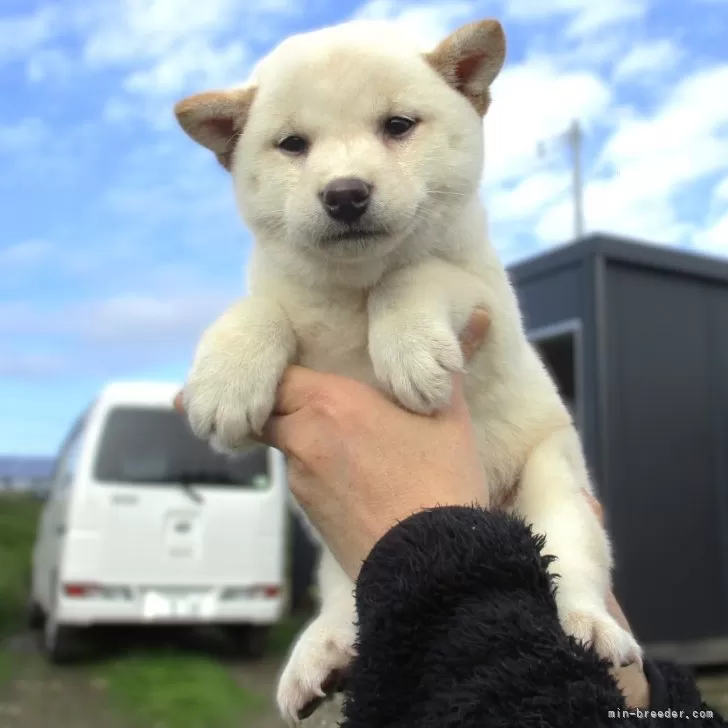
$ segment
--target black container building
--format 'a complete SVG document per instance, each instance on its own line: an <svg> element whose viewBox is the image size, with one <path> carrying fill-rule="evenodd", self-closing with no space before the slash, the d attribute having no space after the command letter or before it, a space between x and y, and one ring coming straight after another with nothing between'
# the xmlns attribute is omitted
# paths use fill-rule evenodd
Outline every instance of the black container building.
<svg viewBox="0 0 728 728"><path fill-rule="evenodd" d="M603 235L594 235L511 266L509 271L520 300L529 337L538 348L572 408L607 516L616 554L615 591L636 634L649 653L693 664L728 662L728 263L694 254Z"/></svg>

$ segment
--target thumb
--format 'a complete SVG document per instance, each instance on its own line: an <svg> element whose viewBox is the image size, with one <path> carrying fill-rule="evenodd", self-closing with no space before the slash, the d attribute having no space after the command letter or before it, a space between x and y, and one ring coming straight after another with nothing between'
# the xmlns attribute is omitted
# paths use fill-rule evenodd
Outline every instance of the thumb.
<svg viewBox="0 0 728 728"><path fill-rule="evenodd" d="M490 317L484 309L476 309L469 320L465 328L461 333L459 338L464 358L466 362L470 361L486 339L490 326ZM446 409L449 415L458 418L465 416L469 418L469 412L465 398L464 388L465 376L464 372L458 372L453 375L453 388L450 406Z"/></svg>
<svg viewBox="0 0 728 728"><path fill-rule="evenodd" d="M487 312L483 309L476 309L471 316L465 328L460 334L460 343L463 355L466 362L471 360L484 342L488 334L490 327L490 318Z"/></svg>
<svg viewBox="0 0 728 728"><path fill-rule="evenodd" d="M453 375L451 400L449 406L442 411L442 416L449 419L460 419L470 417L469 409L465 397L465 373L458 372Z"/></svg>

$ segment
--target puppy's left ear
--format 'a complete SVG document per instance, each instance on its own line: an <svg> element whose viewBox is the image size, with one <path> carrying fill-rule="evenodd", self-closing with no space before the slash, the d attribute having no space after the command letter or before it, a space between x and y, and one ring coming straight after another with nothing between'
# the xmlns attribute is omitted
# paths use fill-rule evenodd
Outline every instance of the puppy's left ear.
<svg viewBox="0 0 728 728"><path fill-rule="evenodd" d="M205 92L194 95L179 101L174 108L175 115L182 128L194 141L211 150L226 169L230 170L234 149L239 137L242 133L255 95L255 87L250 86L237 89Z"/></svg>
<svg viewBox="0 0 728 728"><path fill-rule="evenodd" d="M450 85L467 98L481 116L485 114L490 102L490 86L499 73L504 63L506 50L505 34L502 25L496 20L490 19L464 25L446 38L432 51L426 54L426 60Z"/></svg>

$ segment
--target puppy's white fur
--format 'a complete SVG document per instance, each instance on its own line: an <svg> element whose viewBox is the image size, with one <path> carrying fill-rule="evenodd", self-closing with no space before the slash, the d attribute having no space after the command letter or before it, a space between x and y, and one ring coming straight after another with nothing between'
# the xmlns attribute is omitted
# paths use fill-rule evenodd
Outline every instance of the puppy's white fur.
<svg viewBox="0 0 728 728"><path fill-rule="evenodd" d="M381 388L410 410L429 413L449 402L452 373L464 367L457 337L476 306L484 306L493 320L486 343L467 368L466 394L477 432L493 503L507 503L546 535L546 552L556 555L558 613L566 630L617 663L640 658L639 645L606 613L605 598L610 586L611 550L608 539L580 491L592 489L579 437L552 381L526 337L515 292L487 236L485 214L478 192L484 158L482 120L490 101L489 90L505 59L503 30L495 20L462 27L428 54L404 42L400 32L381 24L347 24L289 38L259 64L248 84L238 89L197 95L177 104L178 119L189 135L212 150L232 173L240 211L257 239L249 270L249 296L232 307L204 334L185 388L185 404L195 433L233 451L251 431L258 431L269 416L282 372L293 361L314 369L347 375ZM324 546L319 576L322 609L295 645L279 684L278 703L289 721L317 695L331 672L349 664L355 639L353 586ZM372 239L331 240L342 228L327 215L318 196L328 181L345 177L362 179L373 187L371 204L359 224L382 234ZM419 123L401 139L388 138L382 123L391 116L411 117ZM277 143L293 134L309 142L304 154L286 154Z"/></svg>

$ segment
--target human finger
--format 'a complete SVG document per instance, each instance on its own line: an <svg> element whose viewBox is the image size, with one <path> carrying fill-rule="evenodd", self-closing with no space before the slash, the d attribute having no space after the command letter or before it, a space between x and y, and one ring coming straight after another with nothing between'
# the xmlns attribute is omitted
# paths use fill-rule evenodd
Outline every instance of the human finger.
<svg viewBox="0 0 728 728"><path fill-rule="evenodd" d="M290 415L302 409L323 392L329 390L336 375L319 372L297 365L291 365L285 371L277 388L274 415Z"/></svg>
<svg viewBox="0 0 728 728"><path fill-rule="evenodd" d="M602 504L596 499L597 498L585 489L582 489L582 494L585 498L589 506L594 514L602 525L604 524L604 510Z"/></svg>
<svg viewBox="0 0 728 728"><path fill-rule="evenodd" d="M303 462L319 457L322 450L321 443L322 438L319 428L312 427L309 413L300 410L291 414L279 415L275 414L270 417L264 426L260 435L259 440L282 451L288 458L295 458Z"/></svg>

